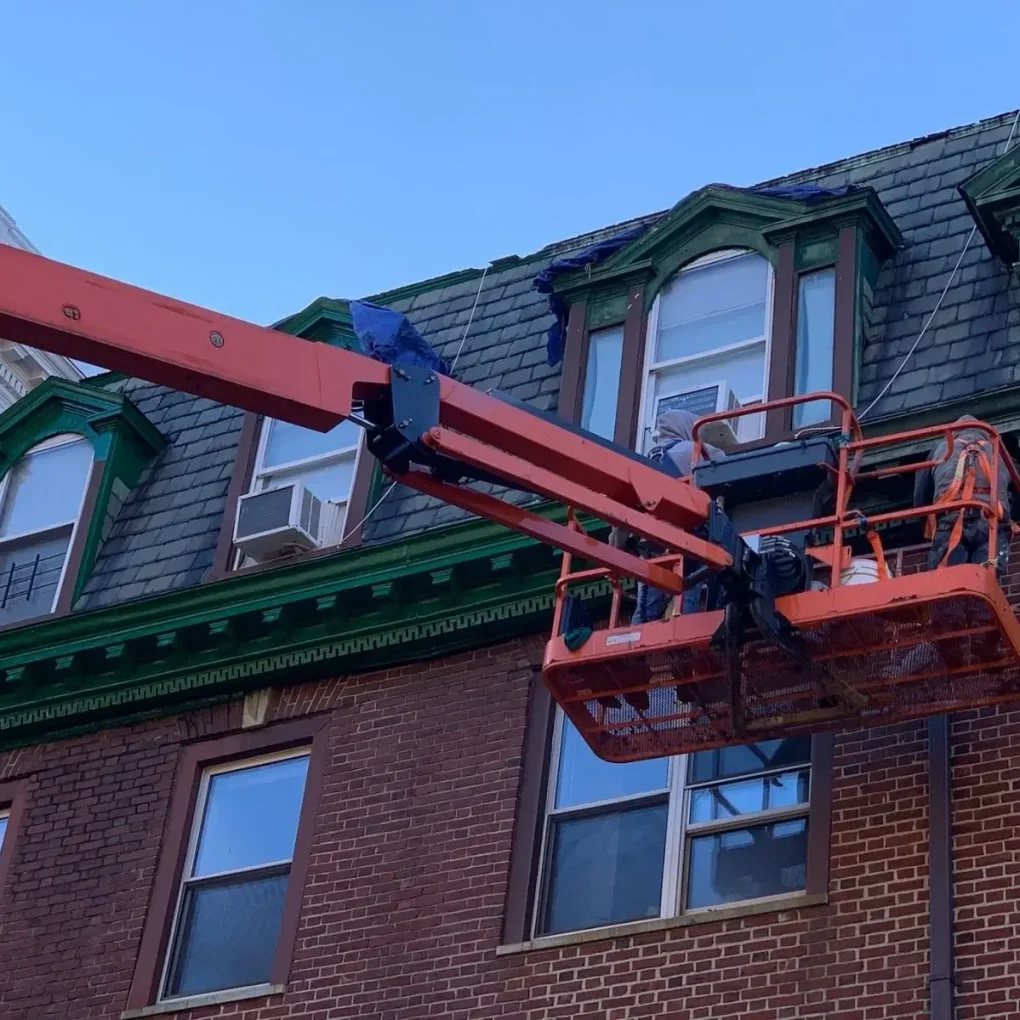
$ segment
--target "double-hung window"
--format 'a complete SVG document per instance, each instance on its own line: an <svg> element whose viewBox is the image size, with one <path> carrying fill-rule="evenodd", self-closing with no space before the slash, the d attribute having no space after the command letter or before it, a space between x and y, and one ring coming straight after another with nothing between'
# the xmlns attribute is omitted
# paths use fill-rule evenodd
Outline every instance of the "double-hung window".
<svg viewBox="0 0 1020 1020"><path fill-rule="evenodd" d="M328 432L322 433L277 420L267 419L263 425L251 487L252 491L260 491L298 481L322 501L323 508L321 538L323 546L339 543L343 535L347 507L354 483L361 446L362 430L347 419Z"/></svg>
<svg viewBox="0 0 1020 1020"><path fill-rule="evenodd" d="M0 624L19 622L50 613L54 610L63 580L71 542L80 517L93 457L92 445L77 435L62 435L37 445L18 461L0 484Z"/></svg>
<svg viewBox="0 0 1020 1020"><path fill-rule="evenodd" d="M811 771L811 738L794 738L620 765L602 762L589 749L572 725L558 712L554 735L541 855L541 881L532 934L542 936L696 912L700 910L805 892L807 879L807 841Z"/></svg>
<svg viewBox="0 0 1020 1020"><path fill-rule="evenodd" d="M196 807L161 985L161 999L170 999L229 989L252 988L268 985L278 940L308 770L309 751L303 750L207 768L201 776Z"/></svg>
<svg viewBox="0 0 1020 1020"><path fill-rule="evenodd" d="M761 402L767 392L772 307L773 275L769 261L755 252L724 251L700 258L679 272L658 294L649 316L646 349L645 381L638 441L639 450L646 451L652 444L652 433L657 419L665 410L686 409L696 416ZM736 419L737 437L741 442L756 439L763 435L763 416L751 415Z"/></svg>
<svg viewBox="0 0 1020 1020"><path fill-rule="evenodd" d="M623 325L592 331L588 339L588 346L581 411L581 427L607 440L614 439L622 364L624 333Z"/></svg>

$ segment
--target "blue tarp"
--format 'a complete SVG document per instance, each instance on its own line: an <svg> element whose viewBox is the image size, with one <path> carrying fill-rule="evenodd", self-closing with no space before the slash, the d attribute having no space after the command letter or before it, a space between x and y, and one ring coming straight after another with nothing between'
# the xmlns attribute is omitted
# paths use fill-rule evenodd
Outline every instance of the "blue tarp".
<svg viewBox="0 0 1020 1020"><path fill-rule="evenodd" d="M556 321L550 328L547 335L547 357L549 365L554 365L563 359L566 336L566 321L568 310L565 304L553 291L553 282L558 276L601 263L643 232L647 225L641 225L598 242L570 255L552 262L538 274L533 283L534 289L549 296L550 311L556 316Z"/></svg>
<svg viewBox="0 0 1020 1020"><path fill-rule="evenodd" d="M759 187L752 189L754 193L774 197L785 198L808 202L824 198L839 197L847 194L852 191L852 187L826 188L811 184L780 185Z"/></svg>
<svg viewBox="0 0 1020 1020"><path fill-rule="evenodd" d="M444 375L449 375L450 371L445 361L437 354L402 313L366 302L352 301L350 305L354 331L364 353L375 359L390 365L401 364L413 364L425 367Z"/></svg>

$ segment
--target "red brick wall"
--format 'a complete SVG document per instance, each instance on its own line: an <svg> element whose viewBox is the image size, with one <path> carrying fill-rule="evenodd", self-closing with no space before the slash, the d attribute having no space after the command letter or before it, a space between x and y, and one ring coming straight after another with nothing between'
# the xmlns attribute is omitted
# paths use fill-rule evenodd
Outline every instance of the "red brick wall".
<svg viewBox="0 0 1020 1020"><path fill-rule="evenodd" d="M184 1013L194 1018L488 1018L648 1017L872 1020L921 1017L927 1001L927 749L924 723L837 737L830 904L565 948L497 957L530 672L523 645L514 645L370 676L296 687L277 695L269 714L276 719L330 711L329 755L288 990L281 996ZM29 777L30 796L5 889L0 890L0 1018L114 1018L125 1008L182 740L224 732L240 724L240 705L224 707L0 755L0 778ZM986 713L957 726L956 773L961 1017L1013 1017L1017 982L1014 892L1020 871L1010 794L1018 774L1008 758L1020 716Z"/></svg>

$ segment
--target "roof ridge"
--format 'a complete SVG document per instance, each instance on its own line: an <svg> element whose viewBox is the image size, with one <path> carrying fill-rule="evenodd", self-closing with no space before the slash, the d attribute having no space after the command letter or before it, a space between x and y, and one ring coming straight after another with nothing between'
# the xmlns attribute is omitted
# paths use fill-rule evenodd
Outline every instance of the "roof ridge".
<svg viewBox="0 0 1020 1020"><path fill-rule="evenodd" d="M981 120L916 137L815 166L780 175L751 185L752 189L782 182L786 183L809 179L851 169L897 156L938 140L959 137L995 126L1011 123L1018 111L1014 109Z"/></svg>

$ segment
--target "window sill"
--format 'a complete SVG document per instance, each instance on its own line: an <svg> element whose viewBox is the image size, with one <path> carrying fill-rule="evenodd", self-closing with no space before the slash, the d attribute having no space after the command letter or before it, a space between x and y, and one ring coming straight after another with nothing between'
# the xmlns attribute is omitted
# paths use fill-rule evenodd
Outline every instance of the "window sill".
<svg viewBox="0 0 1020 1020"><path fill-rule="evenodd" d="M529 941L501 945L496 948L496 955L500 956L581 944L609 939L626 937L678 928L688 927L765 914L773 914L801 908L822 905L828 902L828 895L803 893L732 905L695 911L680 916L637 921L561 934L537 937Z"/></svg>
<svg viewBox="0 0 1020 1020"><path fill-rule="evenodd" d="M264 997L281 993L286 989L284 985L263 984L225 990L167 1000L148 1006L123 1011L120 1015L120 1020L129 1020L157 1015L164 1015L181 1012L201 1007L223 1004Z"/></svg>

